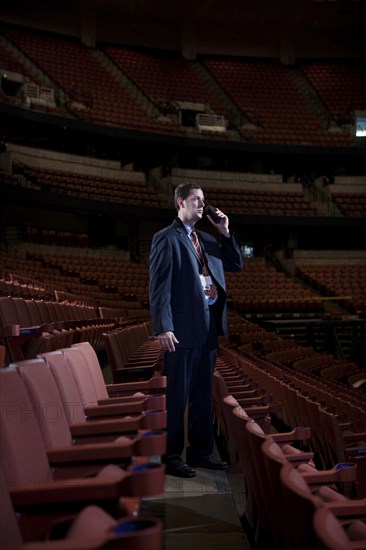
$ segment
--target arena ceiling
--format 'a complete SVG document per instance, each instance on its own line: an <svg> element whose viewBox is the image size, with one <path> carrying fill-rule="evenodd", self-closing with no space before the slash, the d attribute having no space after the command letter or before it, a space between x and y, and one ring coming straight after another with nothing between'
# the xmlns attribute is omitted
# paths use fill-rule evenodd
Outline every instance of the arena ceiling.
<svg viewBox="0 0 366 550"><path fill-rule="evenodd" d="M333 22L357 22L360 12L365 13L364 9L366 4L365 0L227 0L180 0L176 1L166 0L78 0L79 5L92 6L98 11L107 9L133 17L168 19L174 21L187 19L202 23L230 23L267 22L271 24L282 23L284 19L307 24L313 24L317 19L327 21L331 15Z"/></svg>
<svg viewBox="0 0 366 550"><path fill-rule="evenodd" d="M149 48L181 51L184 57L194 59L197 54L241 55L249 57L270 57L279 59L287 65L301 58L350 58L366 59L365 27L366 23L366 0L50 0L12 0L0 2L0 21L78 37L87 45L106 42Z"/></svg>
<svg viewBox="0 0 366 550"><path fill-rule="evenodd" d="M189 21L201 25L227 24L238 25L258 24L283 25L284 22L302 26L320 26L324 28L338 26L345 26L364 27L366 20L366 0L199 0L58 0L13 0L9 2L3 2L0 11L0 15L35 11L45 9L52 11L62 10L67 8L94 11L97 15L108 13L133 20L169 21L173 23Z"/></svg>

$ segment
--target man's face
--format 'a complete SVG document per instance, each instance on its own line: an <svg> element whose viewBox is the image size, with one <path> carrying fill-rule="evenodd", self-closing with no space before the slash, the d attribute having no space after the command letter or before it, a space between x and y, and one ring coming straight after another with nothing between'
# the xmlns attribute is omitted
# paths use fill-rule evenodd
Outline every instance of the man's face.
<svg viewBox="0 0 366 550"><path fill-rule="evenodd" d="M203 191L200 189L191 189L191 190L188 196L185 200L179 199L179 204L180 208L179 213L181 220L188 223L195 223L202 218L203 214L204 204L205 206Z"/></svg>

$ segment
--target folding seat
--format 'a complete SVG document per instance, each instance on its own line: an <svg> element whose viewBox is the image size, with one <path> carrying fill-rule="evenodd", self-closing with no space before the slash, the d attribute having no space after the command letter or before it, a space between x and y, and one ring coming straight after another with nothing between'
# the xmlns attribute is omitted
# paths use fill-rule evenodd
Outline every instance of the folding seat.
<svg viewBox="0 0 366 550"><path fill-rule="evenodd" d="M309 548L317 548L317 541L314 530L313 519L316 510L321 506L325 506L335 510L345 511L355 505L365 513L366 504L366 500L352 500L348 499L343 495L334 491L330 492L328 487L322 485L316 484L316 491L312 492L311 485L291 464L283 465L280 471L280 479L282 491L282 505L283 517L286 518L284 524L284 533L286 538L284 547L287 550L306 550ZM349 473L350 482L353 479L356 466L348 464L339 464L337 471L341 480L346 481Z"/></svg>
<svg viewBox="0 0 366 550"><path fill-rule="evenodd" d="M1 345L0 346L0 368L2 368L5 364L6 350L5 346Z"/></svg>
<svg viewBox="0 0 366 550"><path fill-rule="evenodd" d="M331 412L320 406L319 409L319 423L321 424L327 449L327 455L333 463L337 462L348 461L356 462L358 466L358 482L357 489L359 498L366 498L366 433L364 430L359 432L353 432L351 423L342 423L339 418L339 414Z"/></svg>
<svg viewBox="0 0 366 550"><path fill-rule="evenodd" d="M165 442L165 434L160 431L143 431L120 439L117 426L114 431L115 436L113 441L94 445L90 444L82 446L76 445L72 438L64 410L64 406L55 381L49 369L42 359L35 359L16 363L9 367L18 374L28 393L32 413L41 427L42 436L48 451L49 459L54 455L55 477L69 476L69 471L78 473L95 469L92 462L97 463L104 452L104 459L123 464L130 464L134 456L146 456L163 454ZM69 453L68 464L64 465L63 456Z"/></svg>
<svg viewBox="0 0 366 550"><path fill-rule="evenodd" d="M249 415L254 419L261 423L264 422L268 415L275 409L277 405L273 405L269 396L261 391L259 396L246 396L246 392L241 391L242 386L229 385L227 386L225 378L215 370L213 380L213 397L220 409L222 406L222 401L226 396L231 395L236 399L241 406L245 408Z"/></svg>
<svg viewBox="0 0 366 550"><path fill-rule="evenodd" d="M239 365L239 357L236 351L232 349L222 346L220 346L218 359L224 359L228 361L230 365L237 366Z"/></svg>
<svg viewBox="0 0 366 550"><path fill-rule="evenodd" d="M147 361L142 361L135 363L126 361L120 347L120 341L122 336L121 331L105 332L105 345L110 366L112 373L112 377L115 383L133 379L134 380L145 380L155 374L160 368L159 360Z"/></svg>
<svg viewBox="0 0 366 550"><path fill-rule="evenodd" d="M316 457L317 464L323 466L321 467L326 468L338 461L335 456L330 454L330 449L327 444L323 425L320 419L320 405L315 396L313 395L306 396L298 392L299 403L300 407L302 406L308 419L309 424L312 428L311 439L311 447Z"/></svg>
<svg viewBox="0 0 366 550"><path fill-rule="evenodd" d="M42 323L42 324L49 323L53 322L50 312L47 306L47 302L43 300L34 300L34 303L38 310Z"/></svg>
<svg viewBox="0 0 366 550"><path fill-rule="evenodd" d="M162 439L149 442L143 438L133 441L117 441L110 445L88 445L90 452L83 455L84 446L64 446L47 450L43 438L38 420L48 412L34 410L23 381L16 368L8 367L0 370L1 410L1 450L0 464L3 469L14 507L19 516L23 533L30 529L36 538L45 527L50 525L56 512L61 517L67 517L87 504L102 505L104 509L117 516L121 515L121 505L129 513L126 503L120 501L121 497L131 496L140 498L143 494L159 494L163 489L162 477L155 465L141 465L124 469L112 464L108 464L108 458L121 460L123 454L136 454L137 448L142 442L139 452L145 456L151 453L158 454L162 451ZM100 464L107 464L95 476L86 478L72 476L65 479L57 479L57 474L63 464L72 464L74 460L84 463L88 459ZM36 517L30 521L29 513L37 511ZM107 451L114 446L114 452Z"/></svg>
<svg viewBox="0 0 366 550"><path fill-rule="evenodd" d="M229 375L221 376L224 381L226 387L229 392L233 392L238 399L253 400L253 404L257 402L257 398L262 398L261 401L265 400L265 394L266 396L268 402L271 398L266 394L264 388L259 387L259 385L251 381L247 382L247 378L245 377L243 372L243 375L227 376Z"/></svg>
<svg viewBox="0 0 366 550"><path fill-rule="evenodd" d="M222 408L221 406L222 414L222 427L225 438L231 466L229 472L242 471L239 457L237 436L233 424L233 411L236 407L240 407L240 405L236 398L232 395L228 395L222 398ZM259 412L258 409L254 415L256 421L260 424L264 432L268 433L271 427L271 417L266 410ZM252 415L253 410L249 408L249 413L251 414L250 418L255 419ZM244 409L248 417L249 419L248 411Z"/></svg>
<svg viewBox="0 0 366 550"><path fill-rule="evenodd" d="M0 319L2 326L13 325L20 325L20 324L14 305L13 301L7 296L0 296Z"/></svg>
<svg viewBox="0 0 366 550"><path fill-rule="evenodd" d="M128 382L116 384L110 384L106 385L103 377L101 368L97 354L89 342L85 342L72 345L79 350L85 359L85 364L88 368L96 388L100 388L100 398L103 399L114 396L132 395L135 392L154 393L161 393L166 387L166 376L157 376L153 377L149 380L143 381Z"/></svg>
<svg viewBox="0 0 366 550"><path fill-rule="evenodd" d="M242 464L245 477L252 489L255 505L257 512L256 535L258 544L264 544L270 536L271 514L270 507L274 504L268 497L268 486L261 447L264 441L268 438L275 438L283 448L283 451L288 460L294 461L295 463L306 462L312 467L312 453L306 452L302 452L292 445L295 441L300 442L309 437L309 428L298 428L286 433L273 433L266 435L258 424L249 418L247 411L243 411L242 407L238 407L233 410L233 419L235 423L239 458Z"/></svg>
<svg viewBox="0 0 366 550"><path fill-rule="evenodd" d="M166 409L141 411L136 413L126 412L126 408L119 409L115 406L113 415L109 418L103 416L103 406L98 417L97 413L99 409L95 408L93 416L88 417L88 407L85 411L83 402L71 367L64 354L60 350L40 356L49 368L56 382L64 408L65 413L73 439L82 443L92 441L103 441L114 440L119 433L135 433L139 430L160 430L166 427Z"/></svg>
<svg viewBox="0 0 366 550"><path fill-rule="evenodd" d="M139 364L154 363L160 359L162 354L162 349L158 339L149 339L146 330L146 326L142 325L137 325L132 327L124 327L121 331L117 331L119 345L124 363L135 364Z"/></svg>
<svg viewBox="0 0 366 550"><path fill-rule="evenodd" d="M286 465L291 463L297 470L311 487L313 491L318 490L318 496L322 501L326 502L334 500L345 500L345 496L336 491L337 483L343 483L342 488L344 493L351 494L357 478L357 470L354 466L354 464L350 464L350 469L346 472L336 465L332 468L327 470L319 470L315 468L313 464L306 461L306 454L304 455L305 461L302 461L300 453L293 461L291 456L285 455L284 451L274 439L270 436L263 440L262 447L263 461L266 474L267 484L267 497L270 502L276 502L277 506L271 508L271 513L269 517L271 526L272 539L277 541L276 548L283 548L284 531L286 531L286 520L283 516L281 500L282 496L282 488L280 480L280 473L282 466Z"/></svg>
<svg viewBox="0 0 366 550"><path fill-rule="evenodd" d="M85 357L78 347L72 347L61 350L65 356L73 372L83 404L85 413L88 417L92 416L122 414L123 410L126 413L140 412L144 410L165 410L165 403L166 397L162 394L143 395L114 397L109 397L105 384L101 384L95 385L94 379L90 377L90 372Z"/></svg>
<svg viewBox="0 0 366 550"><path fill-rule="evenodd" d="M50 332L52 336L51 348L52 350L71 345L73 341L73 331L69 327L65 328L62 322L57 322L44 324L44 321L42 320L41 313L35 301L31 300L23 300L23 304L22 307L26 310L29 317L29 326L43 326L43 330ZM43 352L40 348L39 354Z"/></svg>
<svg viewBox="0 0 366 550"><path fill-rule="evenodd" d="M25 299L19 297L11 298L13 303L16 315L18 320L21 327L28 327L37 326L37 325L32 318L30 313L27 307Z"/></svg>
<svg viewBox="0 0 366 550"><path fill-rule="evenodd" d="M284 536L282 524L283 520L282 515L283 513L281 505L281 489L279 474L281 468L284 463L287 463L287 459L278 444L270 437L263 440L262 446L263 460L265 471L265 477L267 484L266 499L271 507L270 513L268 515L268 521L271 543L271 547L275 550L280 550L284 549Z"/></svg>
<svg viewBox="0 0 366 550"><path fill-rule="evenodd" d="M222 399L220 407L216 405L215 410L218 420L219 425L222 431L228 455L228 460L230 465L229 472L233 473L238 472L242 472L242 469L238 453L238 447L236 439L236 434L233 428L232 415L232 410L239 405L238 401L231 395L227 395Z"/></svg>
<svg viewBox="0 0 366 550"><path fill-rule="evenodd" d="M48 313L48 315L51 320L51 322L57 322L63 320L61 319L60 319L58 310L56 305L56 302L50 301L45 302L45 303Z"/></svg>
<svg viewBox="0 0 366 550"><path fill-rule="evenodd" d="M33 541L25 543L2 469L0 466L0 547L4 550L110 550L122 547L128 550L141 550L141 545L152 550L160 550L162 543L162 526L160 520L150 517L122 518L116 519L99 507L92 505L83 507L80 512L70 516L61 529L57 521L57 515L55 515L55 523L49 531L40 532L38 537L30 531L27 538ZM54 537L56 528L58 529L58 536ZM30 517L32 522L32 510L29 510ZM34 511L35 518L37 514L37 506ZM41 538L41 540L32 540Z"/></svg>
<svg viewBox="0 0 366 550"><path fill-rule="evenodd" d="M15 302L13 298L7 297L0 297L0 326L2 326L2 334L6 339L8 349L13 360L20 360L27 358L35 357L38 352L50 351L52 343L52 333L44 331L42 327L31 327L25 323L29 323L29 316L19 311L22 307L23 303L23 299L17 298L18 302ZM18 306L16 310L16 303Z"/></svg>
<svg viewBox="0 0 366 550"><path fill-rule="evenodd" d="M233 414L232 426L233 432L237 445L237 449L241 470L243 472L245 484L245 506L243 515L241 521L244 529L248 537L256 544L258 544L257 531L259 520L259 512L255 496L257 492L257 486L256 479L254 475L254 470L253 463L247 449L247 444L246 433L244 429L245 423L250 421L255 422L247 414L243 408L239 406L233 409ZM235 410L238 414L234 414Z"/></svg>
<svg viewBox="0 0 366 550"><path fill-rule="evenodd" d="M338 506L332 508L325 506L321 506L315 510L313 517L313 523L314 537L316 541L316 549L321 550L366 550L366 511L364 501L349 502L345 508Z"/></svg>
<svg viewBox="0 0 366 550"><path fill-rule="evenodd" d="M319 375L327 380L339 380L346 379L346 377L354 373L357 367L357 365L348 361L344 361L342 362L337 362L330 366L326 366L321 368L319 372Z"/></svg>

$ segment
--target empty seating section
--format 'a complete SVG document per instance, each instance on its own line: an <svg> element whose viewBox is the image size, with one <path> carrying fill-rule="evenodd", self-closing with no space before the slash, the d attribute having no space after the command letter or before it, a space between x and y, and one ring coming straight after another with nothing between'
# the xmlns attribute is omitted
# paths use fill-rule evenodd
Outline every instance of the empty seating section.
<svg viewBox="0 0 366 550"><path fill-rule="evenodd" d="M1 274L0 285L0 335L6 342L10 356L14 360L34 357L36 354L58 349L82 341L89 341L97 352L105 350L105 333L118 327L127 325L136 327L127 335L132 347L142 344L136 337L142 323L142 340L148 340L151 328L147 322L149 315L147 299L148 273L147 268L124 259L96 256L49 253L30 251L26 260L19 254L0 253ZM86 282L78 285L77 280Z"/></svg>
<svg viewBox="0 0 366 550"><path fill-rule="evenodd" d="M228 272L227 276L228 298L232 303L233 309L239 313L288 312L294 311L301 312L315 311L319 312L323 311L323 303L317 296L297 282L282 272L277 271L275 267L259 263L247 261L242 271L234 276Z"/></svg>
<svg viewBox="0 0 366 550"><path fill-rule="evenodd" d="M335 298L339 303L351 313L361 313L365 314L366 308L366 266L362 264L341 263L333 264L328 263L326 264L317 263L316 265L312 264L299 264L296 266L297 275L324 295Z"/></svg>
<svg viewBox="0 0 366 550"><path fill-rule="evenodd" d="M339 383L339 391L343 386L364 389L365 373L361 366L350 360L336 358L335 354L324 351L318 351L311 346L297 344L293 335L285 337L280 335L275 327L268 329L244 320L239 317L235 319L231 313L229 317L229 336L224 345L229 345L246 357L262 359L280 368L288 369L293 373L309 374L319 380L320 384L324 385L326 379L334 384Z"/></svg>
<svg viewBox="0 0 366 550"><path fill-rule="evenodd" d="M265 143L299 143L304 144L335 145L339 144L346 145L350 143L350 134L346 131L332 134L322 127L322 122L307 100L306 96L301 93L295 79L294 71L276 62L267 62L226 59L208 57L202 59L202 63L239 108L250 125L243 124L239 131L244 140Z"/></svg>
<svg viewBox="0 0 366 550"><path fill-rule="evenodd" d="M44 72L69 98L66 108L74 117L99 124L104 124L155 131L171 131L175 124L170 121L158 121L150 117L147 111L110 73L95 56L91 50L77 41L69 38L9 27L3 31L7 39Z"/></svg>
<svg viewBox="0 0 366 550"><path fill-rule="evenodd" d="M53 548L53 542L47 543L48 538L65 537L71 520L81 514L86 516L85 520L88 524L88 533L75 530L79 538L75 546L71 541L68 548L95 548L125 546L132 549L146 547L159 550L162 544L162 525L159 518L144 516L141 510L142 497L156 496L164 491L164 467L155 460L166 450L166 436L163 430L166 424L165 395L123 395L123 384L117 384L122 396L108 398L107 389L101 379L99 362L90 344L48 353L28 361L18 361L0 370L1 435L2 447L0 468L2 513L0 543L2 548L13 547L21 542L45 540L45 547ZM93 405L93 397L86 408L94 418L88 422L83 415L83 395L87 391L99 393L99 406ZM83 384L81 393L76 389L75 378L71 384L67 382L71 369ZM71 401L73 414L80 408L82 422L71 422L69 415ZM89 437L82 441L75 440L80 431ZM4 504L10 527L4 524ZM104 406L103 395L114 404ZM92 364L87 364L83 358L84 351ZM117 546L109 545L112 538L117 538ZM30 415L25 419L22 412L26 409ZM100 411L101 417L97 418L96 409ZM94 543L89 546L90 537Z"/></svg>
<svg viewBox="0 0 366 550"><path fill-rule="evenodd" d="M59 340L85 338L85 334L78 327L78 335L69 333L76 328L70 323L83 320L89 324L108 324L112 319L114 323L130 324L147 321L149 317L148 300L148 268L144 265L131 262L125 258L32 250L28 250L26 258L18 254L0 253L1 269L0 292L7 301L12 297L11 305L6 311L4 320L11 311L11 320L2 324L20 325L22 329L60 321L69 323L62 327L66 332L61 334L53 327L52 350L59 345ZM284 315L304 315L313 317L324 313L324 301L290 277L261 261L248 260L240 274L227 274L227 293L230 309L239 316L259 322L263 316ZM325 378L344 382L352 375L357 375L359 368L353 361L336 359L327 349L316 351L312 345L296 344L295 338L282 338L272 327L269 331L241 319L241 323L237 322L238 327L229 324L229 340L241 350L284 366L288 366L300 372L313 372ZM337 265L337 281L347 282L347 276ZM360 288L364 283L364 268L357 266ZM21 322L15 316L15 309L27 315ZM52 308L54 313L47 313L44 307L45 302ZM94 345L98 348L105 343L97 339ZM307 278L304 270L302 276L313 286L317 286ZM28 357L34 351L32 347L25 352ZM47 343L51 346L50 334L46 334ZM100 335L101 327L97 328L96 335ZM39 342L46 344L44 336Z"/></svg>
<svg viewBox="0 0 366 550"><path fill-rule="evenodd" d="M322 509L332 509L336 515L338 510L340 515L345 517L343 530L344 538L349 540L346 533L349 528L350 535L352 531L350 524L354 523L355 531L358 523L360 527L358 540L355 544L355 548L364 547L362 540L364 535L363 521L365 500L355 499L347 499L329 490L329 482L320 480L320 486L315 490L313 479L303 476L290 464L285 464L280 471L282 505L286 515L291 520L282 524L287 526L285 542L285 548L301 549L310 548L319 548L319 541L314 532L314 522L316 511ZM353 467L349 465L337 465L336 473L341 477L351 473ZM349 548L353 546L342 546L342 548ZM295 509L298 514L292 514Z"/></svg>
<svg viewBox="0 0 366 550"><path fill-rule="evenodd" d="M162 490L161 468L156 465L144 466L147 455L164 453L160 430L165 421L162 368L162 351L158 340L150 339L151 322L118 326L118 318L108 327L108 314L125 313L117 308L83 306L16 297L0 296L2 328L20 324L19 332L12 339L34 337L23 341L29 362L13 355L14 365L0 370L2 399L13 397L27 404L27 410L45 406L50 402L61 411L64 403L78 404L83 418L66 415L56 423L47 421L47 415L32 415L32 429L27 425L27 437L19 431L23 447L27 444L27 496L19 485L25 482L22 452L14 461L10 434L18 433L17 415L12 413L12 422L2 436L9 449L2 455L6 481L12 480L10 491L15 511L20 504L25 512L20 525L22 537L34 539L41 535L40 524L34 521L33 510L47 501L47 513L41 516L43 527L53 522L56 505L58 517L66 512L59 500L70 487L69 479L76 480L80 490L89 490L94 504L104 505L91 489L93 478L79 478L81 474L100 468L98 488L102 497L106 482L112 499L107 510L126 521L132 512L139 522L139 507L142 496L155 494ZM359 533L359 511L366 496L366 399L361 390L338 383L335 376L326 371L334 365L329 354L318 354L322 359L320 377L303 363L315 354L314 349L303 347L232 314L229 318L229 339L222 338L215 373L213 391L217 429L227 445L233 472L244 475L247 493L244 522L257 543L276 548L307 550L310 537L315 536L310 526L318 508L339 503L349 512L354 532ZM21 272L27 262L40 261L40 265L80 274L84 266L94 270L96 262L105 274L114 273L118 261L114 259L30 251L28 260L1 253L3 269L11 265ZM292 472L291 468L297 472L296 483L304 484L302 494L310 487L317 504L308 513L306 524L309 528L306 537L299 537L273 510L273 501L289 517L290 513L301 516L303 502L289 493L284 472ZM249 262L250 280L264 279L259 282L265 290L265 280L286 292L285 275L264 264ZM113 384L104 385L96 352L98 348L90 339L92 334L106 346ZM81 505L88 504L75 487L66 494L73 502L72 515L80 513ZM29 462L38 464L38 477L31 477ZM43 484L49 486L52 480L52 495L43 493ZM51 467L54 474L45 480L44 472ZM95 463L99 453L103 454L103 466ZM130 262L124 259L124 273L129 271ZM37 502L31 485L37 484ZM144 440L143 432L156 430ZM79 340L83 330L87 331L83 342ZM109 456L111 463L105 471L104 466ZM31 333L36 323L41 331ZM86 320L80 324L71 322L81 318ZM87 453L94 457L92 468ZM31 446L37 442L37 456ZM116 509L116 497L123 506ZM136 275L131 268L131 282ZM245 286L239 290L246 296ZM156 530L160 525L152 520Z"/></svg>
<svg viewBox="0 0 366 550"><path fill-rule="evenodd" d="M24 187L38 191L61 194L65 196L102 202L172 209L171 198L167 191L153 189L146 181L145 175L141 172L134 172L131 178L120 172L117 179L77 172L65 169L54 169L32 166L15 159L12 168L12 174L0 174L1 181L6 185L12 185ZM241 214L308 217L321 215L315 203L307 198L299 185L297 191L289 190L283 185L281 175L270 181L267 174L251 174L252 181L246 179L251 175L237 173L233 175L229 173L223 173L224 187L210 186L210 178L217 180L218 175L209 171L192 171L191 177L201 178L206 174L207 180L203 179L202 183L207 198L213 205L218 205L228 213ZM41 240L46 244L55 244L62 240L64 245L79 244L84 247L87 240L86 234L75 235L50 229L28 228L29 239L34 242ZM243 187L230 187L231 178L243 177ZM264 184L260 189L260 180L265 184L272 182L276 189L268 190ZM177 169L172 172L175 178L182 172ZM362 202L357 208L362 209Z"/></svg>
<svg viewBox="0 0 366 550"><path fill-rule="evenodd" d="M137 87L157 105L162 112L178 114L179 108L175 102L185 102L193 104L202 104L218 115L227 116L225 107L218 98L203 81L197 69L197 63L183 59L175 55L154 54L120 47L107 47L103 50L123 72L134 82Z"/></svg>
<svg viewBox="0 0 366 550"><path fill-rule="evenodd" d="M168 209L172 209L171 187L163 180L155 185L149 183L143 171L126 171L110 167L109 173L114 172L110 177L100 174L92 164L74 170L72 163L62 161L56 156L54 161L60 164L60 168L50 168L46 166L39 166L36 158L28 163L18 158L15 150L12 162L12 173L0 172L0 181L5 187L10 186L22 187L33 191L61 195L67 199L73 197L82 201L87 200L120 205ZM317 217L323 214L323 204L317 201L314 194L310 199L301 183L284 182L282 174L253 173L173 168L170 175L170 184L174 186L189 177L200 183L205 191L206 200L212 204L220 206L227 214L239 214L261 216L300 217ZM73 232L47 227L37 227L29 225L24 228L25 235L29 242L67 246L87 247L89 243L89 236L83 232ZM337 204L337 215L348 217L364 217L366 210L366 195L360 183L358 192L346 192L347 187L339 185L343 190L329 189L329 197L332 203ZM335 215L328 208L327 215ZM365 178L361 176L357 179L363 182ZM104 170L101 163L100 171ZM27 147L22 151L27 153Z"/></svg>
<svg viewBox="0 0 366 550"><path fill-rule="evenodd" d="M164 491L164 467L158 459L166 452L166 440L165 377L150 370L150 378L134 378L126 383L106 384L96 351L90 341L79 342L63 349L60 341L57 349L39 347L41 354L25 360L20 357L13 357L14 363L0 369L1 441L0 481L1 489L1 518L0 541L1 548L21 547L21 541L26 542L44 540L44 548L116 548L121 545L135 550L145 547L157 550L162 549L162 521L157 517L145 516L141 505L144 498L158 495ZM157 341L146 342L149 326L137 328L137 335L131 334L141 364L150 357L154 347L157 359L161 351ZM12 298L1 297L1 315L8 309L3 302ZM55 539L65 538L67 542L58 546ZM27 409L27 420L22 414ZM69 532L71 521L76 519ZM83 526L87 522L87 533Z"/></svg>
<svg viewBox="0 0 366 550"><path fill-rule="evenodd" d="M96 351L101 351L104 347L104 332L113 329L117 323L117 319L100 319L97 314L95 308L65 303L0 296L0 334L5 340L10 355L13 360L20 360L24 358L31 358L38 354L68 346L81 341L89 341ZM12 327L12 333L8 333Z"/></svg>
<svg viewBox="0 0 366 550"><path fill-rule="evenodd" d="M333 201L337 206L341 212L344 216L353 217L366 217L366 192L361 192L331 191L331 197Z"/></svg>
<svg viewBox="0 0 366 550"><path fill-rule="evenodd" d="M3 74L10 73L16 73L16 74L25 76L26 81L37 86L41 86L48 83L43 78L33 72L29 65L22 63L17 57L9 48L6 43L0 40L0 56ZM12 104L19 105L24 99L19 87L17 91L13 89L10 94L6 93L0 86L0 96L1 100ZM62 114L63 110L52 102L48 102L38 101L36 105L37 109L53 114L58 115ZM29 102L27 106L35 107L35 103L28 100Z"/></svg>
<svg viewBox="0 0 366 550"><path fill-rule="evenodd" d="M365 68L363 63L333 62L302 63L294 67L282 65L277 61L204 56L194 61L189 61L169 52L143 51L137 48L118 46L101 46L91 50L73 38L3 25L3 42L0 46L6 69L17 71L36 83L38 78L29 67L29 60L46 75L48 84L53 82L58 102L55 106L38 103L31 107L57 114L63 113L82 120L119 127L188 136L187 129L180 119L182 105L188 108L199 105L202 112L213 113L228 120L230 132L204 131L203 136L261 143L337 146L352 146L355 142L350 130L355 110L366 110L364 93L366 78ZM324 112L321 116L313 106L308 90L310 86L322 103ZM21 105L22 99L1 91L0 100ZM337 131L329 130L324 120L333 120ZM224 94L228 96L234 106L230 106Z"/></svg>
<svg viewBox="0 0 366 550"><path fill-rule="evenodd" d="M89 248L90 243L88 234L83 232L57 230L41 227L31 225L27 225L25 229L24 239L26 243L57 246L83 248Z"/></svg>
<svg viewBox="0 0 366 550"><path fill-rule="evenodd" d="M115 179L81 173L73 172L29 166L19 161L13 161L13 174L19 175L23 178L13 179L16 183L20 182L24 187L24 181L28 182L27 187L44 192L58 193L63 195L102 202L106 202L153 207L169 207L168 198L160 196L147 185L144 175L136 173L134 178L123 179L123 172L119 179Z"/></svg>
<svg viewBox="0 0 366 550"><path fill-rule="evenodd" d="M328 110L333 115L337 122L344 124L353 124L353 113L355 109L362 110L366 110L366 98L364 92L366 85L366 68L363 62L344 63L320 62L301 63L301 69Z"/></svg>
<svg viewBox="0 0 366 550"><path fill-rule="evenodd" d="M94 550L101 550L120 546L122 544L124 548L133 549L138 549L139 545L148 545L151 550L160 550L162 540L162 526L159 519L142 517L124 517L116 518L109 514L102 508L91 504L82 508L80 512L70 516L62 534L55 535L55 531L45 529L41 535L42 542L38 542L38 538L35 534L25 535L21 528L14 513L14 509L4 473L0 467L1 506L2 512L0 519L0 545L5 550L11 548L25 549L30 548L30 543L25 541L32 539L36 541L31 543L34 549L55 550L65 550L73 548L80 548ZM35 514L31 521L35 522Z"/></svg>
<svg viewBox="0 0 366 550"><path fill-rule="evenodd" d="M218 189L206 187L205 193L212 204L219 205L222 210L232 213L238 213L259 215L290 216L318 216L319 212L314 204L310 200L305 197L303 192L280 191L274 191L225 188Z"/></svg>
<svg viewBox="0 0 366 550"><path fill-rule="evenodd" d="M343 392L337 383L319 381L315 376L305 375L237 350L233 344L230 348L223 343L220 348L214 380L214 398L217 429L224 437L234 471L244 475L246 497L242 522L257 547L305 550L310 547L319 548L313 525L316 511L331 507L332 513L348 515L344 529L353 526L347 533L360 543L354 547L364 547L366 507L366 436L365 395L345 386ZM266 406L252 405L248 391L261 387L268 397ZM230 325L233 330L240 330L240 322L231 317Z"/></svg>
<svg viewBox="0 0 366 550"><path fill-rule="evenodd" d="M55 290L59 299L81 302L95 307L102 306L124 309L127 316L147 317L148 283L148 270L145 265L131 262L122 256L97 256L89 254L55 253L29 249L25 258L18 254L0 252L0 262L2 279L0 287L1 293L27 297L42 296L55 299Z"/></svg>
<svg viewBox="0 0 366 550"><path fill-rule="evenodd" d="M164 470L158 458L165 453L166 427L164 356L159 339L152 337L148 292L149 274L147 263L130 261L128 252L93 254L87 234L46 227L25 221L23 240L35 246L15 252L0 252L0 394L1 422L0 497L0 548L24 547L22 543L44 541L62 536L65 547L89 547L161 550L163 526L159 518L143 518L141 500L164 491ZM327 347L317 352L315 336L307 346L297 342L295 335L281 337L278 320L327 318L332 305L360 319L359 329L366 314L366 266L362 263L295 263L294 277L286 274L264 258L246 259L241 273L226 273L229 335L221 337L213 384L215 440L231 464L229 472L242 475L246 496L242 524L256 547L278 550L330 550L366 547L366 376L364 366L336 357ZM366 72L363 63L302 62L292 67L277 62L203 55L192 61L168 52L146 51L131 47L98 45L90 49L74 38L3 24L0 35L1 68L20 74L36 85L54 86L57 103L54 107L0 90L0 102L45 111L91 123L144 132L164 133L184 138L198 134L198 129L185 127L182 110L203 111L224 117L229 126L226 132L202 131L200 137L240 140L261 145L296 145L318 147L352 147L356 141L351 134L355 111L366 111ZM52 202L96 201L86 207L97 208L97 203L134 207L172 209L170 192L180 178L201 182L207 201L230 215L300 217L338 216L362 218L366 213L366 195L359 181L356 189L329 185L324 191L334 210L307 198L316 194L276 174L227 174L192 170L169 167L158 191L144 173L103 165L66 162L60 159L27 163L28 153L11 149L10 143L0 171L0 184L10 193L41 193ZM322 114L309 100L313 92L319 97ZM53 524L64 522L66 528L52 534ZM77 251L51 249L55 246L85 248Z"/></svg>
<svg viewBox="0 0 366 550"><path fill-rule="evenodd" d="M25 180L17 175L3 172L0 172L0 181L2 185L13 185L13 186L29 188L31 187L31 183L30 182Z"/></svg>

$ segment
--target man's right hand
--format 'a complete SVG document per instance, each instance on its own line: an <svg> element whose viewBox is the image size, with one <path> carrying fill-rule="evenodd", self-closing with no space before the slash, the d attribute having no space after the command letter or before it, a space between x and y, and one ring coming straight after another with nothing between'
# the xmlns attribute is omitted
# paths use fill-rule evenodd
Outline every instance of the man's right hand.
<svg viewBox="0 0 366 550"><path fill-rule="evenodd" d="M162 333L157 336L157 339L159 339L162 347L165 352L174 352L175 350L175 343L179 343L175 336L173 332L169 331L168 332Z"/></svg>

